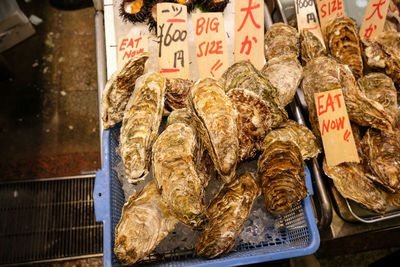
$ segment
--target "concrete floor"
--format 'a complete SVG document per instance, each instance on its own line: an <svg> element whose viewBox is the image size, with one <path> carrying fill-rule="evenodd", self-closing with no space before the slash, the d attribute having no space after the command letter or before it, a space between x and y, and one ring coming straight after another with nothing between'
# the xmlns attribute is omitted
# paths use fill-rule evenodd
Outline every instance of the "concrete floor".
<svg viewBox="0 0 400 267"><path fill-rule="evenodd" d="M0 153L0 179L3 181L19 179L29 179L73 175L100 169L100 155L96 74L96 68L94 34L93 8L86 8L74 11L60 11L49 5L47 1L17 1L27 16L34 14L45 21L35 28L37 34L2 54L2 55L13 75L0 82L2 105L0 105L0 142L2 146ZM316 253L317 258L321 266L365 266L397 250L386 245L386 247L362 248L338 249L334 255L327 253ZM55 262L44 266L102 266L102 258L95 258L79 261ZM257 264L257 266L309 266L309 259L285 260L263 264ZM330 245L322 244L321 252Z"/></svg>
<svg viewBox="0 0 400 267"><path fill-rule="evenodd" d="M21 8L28 17L33 14L43 19L43 23L35 27L36 34L28 39L2 54L12 74L9 78L0 82L2 104L0 108L0 142L2 146L0 153L0 180L6 180L54 177L79 174L83 172L96 170L100 168L100 156L96 72L93 8L87 8L75 11L60 11L49 5L47 1L18 1Z"/></svg>

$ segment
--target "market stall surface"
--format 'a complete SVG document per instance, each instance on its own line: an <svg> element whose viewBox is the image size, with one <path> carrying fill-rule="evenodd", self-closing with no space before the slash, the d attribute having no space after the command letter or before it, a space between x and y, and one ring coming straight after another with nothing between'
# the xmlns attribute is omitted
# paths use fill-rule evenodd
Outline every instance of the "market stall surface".
<svg viewBox="0 0 400 267"><path fill-rule="evenodd" d="M33 14L41 18L44 22L35 26L36 34L1 54L2 69L0 83L2 104L0 108L0 140L2 147L0 154L0 181L9 181L70 176L93 172L100 168L100 153L96 73L94 24L92 7L69 11L59 10L50 5L48 1L17 1L21 8L28 17ZM317 259L321 266L366 266L391 253L398 251L398 247L391 247L382 240L376 239L375 246L366 245L373 243L372 239L361 246L362 238L355 237L353 242L338 242L333 250L331 243L322 242L320 250L316 253L316 257L306 257L260 264L258 266L310 266ZM102 257L88 259L47 263L45 266L102 266Z"/></svg>

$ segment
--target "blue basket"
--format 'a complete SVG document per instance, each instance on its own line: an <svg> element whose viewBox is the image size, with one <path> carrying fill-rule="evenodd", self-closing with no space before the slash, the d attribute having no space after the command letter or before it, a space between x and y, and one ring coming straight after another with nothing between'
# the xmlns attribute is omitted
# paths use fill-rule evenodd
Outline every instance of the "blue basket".
<svg viewBox="0 0 400 267"><path fill-rule="evenodd" d="M140 264L179 266L235 266L276 260L307 255L314 253L319 247L320 239L311 204L308 196L289 213L279 218L282 229L280 232L280 238L276 239L267 240L256 246L248 245L241 245L234 251L221 258L210 260L199 258L194 255L192 251L173 251L164 255L151 255ZM121 160L116 148L119 144L120 125L103 132L103 145L102 149L103 157L103 163L102 170L97 171L94 190L94 203L96 216L96 220L103 223L103 262L104 266L121 266L121 264L114 254L114 242L115 228L120 218L123 205L125 200L123 191L117 173L113 168ZM311 195L313 194L310 172L306 167L306 183Z"/></svg>

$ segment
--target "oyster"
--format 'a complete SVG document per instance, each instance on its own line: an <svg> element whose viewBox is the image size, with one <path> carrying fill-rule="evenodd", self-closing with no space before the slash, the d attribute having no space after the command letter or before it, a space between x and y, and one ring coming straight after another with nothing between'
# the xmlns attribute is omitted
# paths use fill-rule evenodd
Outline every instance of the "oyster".
<svg viewBox="0 0 400 267"><path fill-rule="evenodd" d="M120 146L121 156L124 164L126 176L129 182L134 183L138 183L146 178L149 171L150 166L151 148L157 137L164 107L164 99L166 82L164 77L160 74L156 73L147 73L137 79L134 92L129 101L126 108L120 134Z"/></svg>
<svg viewBox="0 0 400 267"><path fill-rule="evenodd" d="M363 64L359 36L356 23L354 20L348 17L337 17L329 22L326 26L325 30L325 34L324 38L328 48L331 55L350 67L353 72L355 77L358 78L362 76L363 72Z"/></svg>
<svg viewBox="0 0 400 267"><path fill-rule="evenodd" d="M167 126L168 126L174 123L180 122L190 126L195 132L196 130L197 141L199 144L199 149L196 149L197 153L194 156L194 163L199 177L202 182L203 187L206 188L211 178L213 166L212 160L207 150L205 143L201 140L200 136L200 132L197 130L204 128L199 120L196 115L192 113L190 109L183 108L185 109L179 109L172 112L168 117L167 122Z"/></svg>
<svg viewBox="0 0 400 267"><path fill-rule="evenodd" d="M171 79L167 79L166 90L165 102L168 107L172 110L174 110L184 108L188 108L189 106L189 100L188 98L190 90L193 85L193 82L189 80L178 78L173 78Z"/></svg>
<svg viewBox="0 0 400 267"><path fill-rule="evenodd" d="M262 99L253 92L245 89L235 88L227 93L228 97L230 98L238 113L239 118L238 122L239 140L239 162L255 157L261 148L261 144L265 136L270 129L271 125L271 118L268 107Z"/></svg>
<svg viewBox="0 0 400 267"><path fill-rule="evenodd" d="M288 118L288 116L284 108L279 105L279 98L277 90L250 62L244 61L239 62L235 63L226 70L221 77L218 82L223 87L226 92L234 88L244 88L252 91L261 96L267 105L269 110L271 114L272 122L272 128L277 126Z"/></svg>
<svg viewBox="0 0 400 267"><path fill-rule="evenodd" d="M327 52L325 46L320 40L319 38L314 35L311 31L305 30L307 31L301 30L300 33L301 54L301 58L303 65L306 65L308 62L317 57L327 55Z"/></svg>
<svg viewBox="0 0 400 267"><path fill-rule="evenodd" d="M273 130L268 133L264 140L264 144L269 144L275 140L286 141L292 141L297 145L300 150L303 159L306 160L317 157L317 155L321 152L320 145L317 139L311 131L307 127L296 122L291 120L287 120L287 121L281 124L278 128Z"/></svg>
<svg viewBox="0 0 400 267"><path fill-rule="evenodd" d="M207 210L210 219L208 227L202 231L195 245L196 254L208 258L213 258L228 253L234 245L235 240L243 228L245 223L248 218L255 200L259 194L260 191L252 173L245 173L233 181L224 185L210 203Z"/></svg>
<svg viewBox="0 0 400 267"><path fill-rule="evenodd" d="M125 109L129 99L135 87L136 79L143 74L144 70L145 64L149 56L147 53L143 53L127 61L125 65L118 71L114 72L110 79L107 82L102 94L102 99L101 104L103 125L105 129L107 129L122 121Z"/></svg>
<svg viewBox="0 0 400 267"><path fill-rule="evenodd" d="M388 205L396 207L400 207L400 193L392 193L382 192L385 198L385 200Z"/></svg>
<svg viewBox="0 0 400 267"><path fill-rule="evenodd" d="M172 214L162 201L154 181L151 181L141 190L130 197L127 203L123 206L121 218L115 229L115 244L114 253L123 265L131 265L149 255L155 248L175 227L178 221Z"/></svg>
<svg viewBox="0 0 400 267"><path fill-rule="evenodd" d="M291 56L297 58L299 55L299 35L296 29L286 24L282 23L274 23L268 30L265 35L264 46L264 54L267 62L272 59L284 55Z"/></svg>
<svg viewBox="0 0 400 267"><path fill-rule="evenodd" d="M308 63L303 72L304 77L301 84L305 97L309 112L309 117L314 134L318 137L320 136L317 112L314 101L314 93L338 89L342 89L344 98L349 116L350 120L362 126L371 126L378 129L391 131L393 119L380 103L368 98L359 88L353 75L348 66L339 63L333 58L323 56L314 59Z"/></svg>
<svg viewBox="0 0 400 267"><path fill-rule="evenodd" d="M293 141L283 141L271 138L264 141L264 152L260 157L258 161L258 176L261 182L261 187L264 197L264 203L267 211L273 214L284 214L288 212L297 204L308 195L308 190L305 184L305 165L298 146Z"/></svg>
<svg viewBox="0 0 400 267"><path fill-rule="evenodd" d="M393 81L397 88L399 95L400 85L400 35L398 32L391 31L387 32L383 32L378 35L375 41L366 39L362 39L364 46L364 53L368 66L373 68L384 69L386 73Z"/></svg>
<svg viewBox="0 0 400 267"><path fill-rule="evenodd" d="M388 191L392 193L400 192L400 129L392 133L374 130L375 129L368 129L361 142L363 151L368 159L368 165L375 175L374 181L380 184Z"/></svg>
<svg viewBox="0 0 400 267"><path fill-rule="evenodd" d="M191 90L190 100L192 109L201 122L198 129L201 137L204 142L217 170L221 177L226 182L230 182L234 176L237 162L239 149L238 130L237 126L238 120L238 115L236 110L229 98L225 94L221 87L217 83L213 78L206 78L197 81Z"/></svg>
<svg viewBox="0 0 400 267"><path fill-rule="evenodd" d="M382 73L371 73L363 77L358 80L358 83L361 89L363 90L367 97L381 104L390 115L394 118L398 110L397 95L396 89L393 82L389 77Z"/></svg>
<svg viewBox="0 0 400 267"><path fill-rule="evenodd" d="M279 106L284 107L292 101L297 89L299 86L302 76L302 67L295 56L289 56L283 55L269 60L263 68L261 72L271 83L277 90L278 94Z"/></svg>
<svg viewBox="0 0 400 267"><path fill-rule="evenodd" d="M206 210L204 203L204 191L203 182L197 173L194 159L199 149L199 144L197 140L196 130L186 123L176 122L169 125L159 136L154 144L152 156L153 168L153 175L163 200L179 220L187 226L193 229L201 229L207 221Z"/></svg>
<svg viewBox="0 0 400 267"><path fill-rule="evenodd" d="M324 160L323 169L326 175L332 179L336 188L344 198L350 199L360 204L366 208L382 215L386 209L386 203L382 193L367 176L363 165L359 163L342 163L334 167L330 167L326 164L326 160Z"/></svg>

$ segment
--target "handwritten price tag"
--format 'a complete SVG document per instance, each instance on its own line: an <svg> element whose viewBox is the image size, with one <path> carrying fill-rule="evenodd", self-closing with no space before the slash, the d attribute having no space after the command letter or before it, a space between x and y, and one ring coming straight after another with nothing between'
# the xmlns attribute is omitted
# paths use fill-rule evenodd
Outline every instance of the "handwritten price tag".
<svg viewBox="0 0 400 267"><path fill-rule="evenodd" d="M361 38L368 38L366 39L374 38L383 31L384 26L388 9L391 0L370 0L366 9L363 22L360 29L360 34Z"/></svg>
<svg viewBox="0 0 400 267"><path fill-rule="evenodd" d="M322 32L325 32L325 28L328 22L332 19L339 17L345 16L345 12L343 2L343 0L316 0L318 7L320 23L321 23Z"/></svg>
<svg viewBox="0 0 400 267"><path fill-rule="evenodd" d="M234 60L235 62L243 60L247 60L253 64L257 69L261 69L263 67L264 63L263 51L264 47L264 1L258 0L241 0L239 1L235 1L235 32L234 55Z"/></svg>
<svg viewBox="0 0 400 267"><path fill-rule="evenodd" d="M223 13L196 13L192 15L193 25L195 36L196 52L199 74L199 78L212 77L218 79L229 65L224 24Z"/></svg>
<svg viewBox="0 0 400 267"><path fill-rule="evenodd" d="M124 65L129 59L134 57L144 52L148 52L148 37L146 36L127 36L119 39L118 44L117 55L118 55L117 59L118 67L120 67Z"/></svg>
<svg viewBox="0 0 400 267"><path fill-rule="evenodd" d="M319 126L322 138L325 153L328 166L335 166L343 162L359 162L359 159L349 119L343 96L341 89L337 89L320 93L314 93L316 107L318 116Z"/></svg>
<svg viewBox="0 0 400 267"><path fill-rule="evenodd" d="M310 31L318 38L319 38L322 44L324 44L324 39L323 39L319 23L318 21L316 9L313 0L295 0L295 4L296 12L298 27L299 30Z"/></svg>
<svg viewBox="0 0 400 267"><path fill-rule="evenodd" d="M157 6L157 36L158 42L159 72L164 74L168 78L180 78L189 79L189 59L187 33L187 10L186 6L172 3L159 3Z"/></svg>

